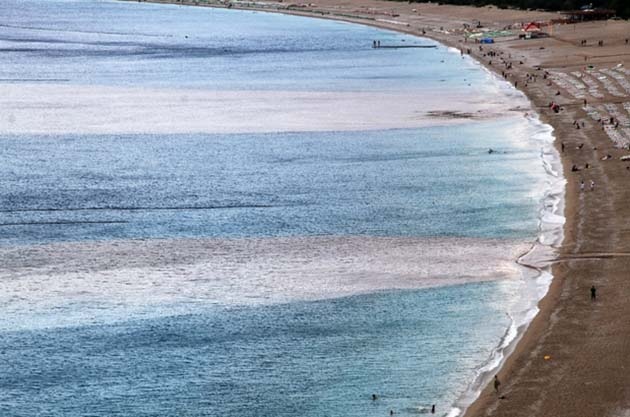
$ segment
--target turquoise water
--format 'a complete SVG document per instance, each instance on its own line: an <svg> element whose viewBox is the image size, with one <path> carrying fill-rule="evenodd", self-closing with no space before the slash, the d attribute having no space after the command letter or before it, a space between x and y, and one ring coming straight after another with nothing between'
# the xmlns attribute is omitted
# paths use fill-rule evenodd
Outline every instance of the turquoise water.
<svg viewBox="0 0 630 417"><path fill-rule="evenodd" d="M88 118L71 133L39 135L10 132L12 110L42 114L12 90L14 99L2 113L6 129L0 138L0 312L6 319L0 339L0 413L4 416L352 416L413 415L436 403L439 415L446 415L503 339L513 317L531 302L531 283L503 261L537 239L541 202L547 182L540 155L549 138L546 129L521 115L454 122L439 120L432 126L410 129L272 132L262 124L259 133L85 133ZM430 44L429 40L343 23L261 13L104 1L60 0L5 1L0 4L0 89L27 86L49 100L43 112L74 105L73 96L49 96L48 87L69 86L82 92L137 87L178 92L239 91L245 95L253 90L417 94L428 102L448 99L455 93L487 102L509 102L516 97L470 61L444 48L372 50L371 39L392 44ZM190 241L212 242L211 248L189 254ZM225 102L225 108L234 113L240 104ZM165 245L145 251L143 246L157 242ZM293 250L278 252L278 240Z"/></svg>
<svg viewBox="0 0 630 417"><path fill-rule="evenodd" d="M206 310L187 315L121 323L34 331L4 332L0 343L3 377L0 383L3 394L0 410L4 416L83 416L87 415L132 416L178 415L189 416L381 416L394 409L400 414L412 415L433 403L444 404L446 387L465 388L467 381L457 376L457 370L473 367L481 345L487 347L482 353L489 354L489 344L509 323L500 313L501 297L509 295L498 283L451 287L422 291L384 293L308 303ZM374 403L371 399L371 393L378 393L380 399Z"/></svg>

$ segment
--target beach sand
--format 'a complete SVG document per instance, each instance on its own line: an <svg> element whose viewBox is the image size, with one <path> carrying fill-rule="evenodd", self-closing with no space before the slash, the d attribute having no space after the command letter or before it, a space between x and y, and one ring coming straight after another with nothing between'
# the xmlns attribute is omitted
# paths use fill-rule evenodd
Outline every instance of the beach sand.
<svg viewBox="0 0 630 417"><path fill-rule="evenodd" d="M430 37L457 48L470 48L472 56L498 74L507 73L506 79L526 94L543 120L553 126L567 181L565 209L565 237L556 259L552 259L554 279L547 295L540 303L540 311L498 374L502 382L499 396L490 385L466 412L466 416L630 416L630 373L625 370L625 360L630 354L630 323L625 318L630 312L630 281L627 277L630 261L630 228L625 220L630 211L630 188L625 183L630 180L630 162L621 161L619 157L630 153L620 147L630 139L630 104L630 83L630 72L623 71L630 66L630 47L624 40L630 36L630 22L614 21L559 25L543 28L551 33L549 38L520 40L516 36L499 38L495 44L485 45L483 51L472 41L464 42L463 24L474 25L478 19L485 28L498 30L516 23L557 19L559 14L533 11L501 10L494 7L480 8L367 0L321 0L314 4L259 2L231 2L230 7L256 9L351 21ZM621 123L616 129L609 121L604 129L597 119L608 120L611 114ZM590 285L598 288L597 301L590 301ZM548 107L550 102L557 102L561 108L557 114ZM537 75L536 81L528 80L528 73ZM585 181L585 190L580 190L580 179ZM593 69L586 72L585 65L594 65ZM574 164L581 170L573 172L571 168ZM590 189L590 180L595 182L594 190ZM587 40L587 46L581 46L581 40ZM512 63L510 70L503 61ZM498 56L487 56L493 50ZM228 3L210 4L221 7Z"/></svg>

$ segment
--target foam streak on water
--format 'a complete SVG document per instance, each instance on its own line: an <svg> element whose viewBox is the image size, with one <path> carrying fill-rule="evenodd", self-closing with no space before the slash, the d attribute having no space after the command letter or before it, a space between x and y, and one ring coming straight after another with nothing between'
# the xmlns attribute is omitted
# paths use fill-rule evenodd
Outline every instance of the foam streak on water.
<svg viewBox="0 0 630 417"><path fill-rule="evenodd" d="M468 387L454 404L446 417L455 417L461 414L480 394L513 351L529 325L538 313L538 303L546 294L553 278L550 260L554 258L564 238L564 198L566 181L562 175L560 156L553 145L554 139L551 126L541 123L537 116L529 116L535 129L532 140L540 143L541 149L540 157L546 173L546 181L545 192L539 212L538 239L517 261L521 268L523 288L520 300L512 305L507 311L511 322L499 344L485 362L476 370L475 377Z"/></svg>
<svg viewBox="0 0 630 417"><path fill-rule="evenodd" d="M46 83L0 83L0 109L6 109L5 122L0 127L0 134L118 134L227 133L366 130L411 128L467 122L471 119L484 120L512 115L504 110L508 103L485 101L482 97L473 95L468 91L439 91L385 92L250 91L228 91L181 89L91 87ZM426 96L440 96L427 103ZM74 96L71 103L66 100L69 95Z"/></svg>
<svg viewBox="0 0 630 417"><path fill-rule="evenodd" d="M444 238L297 237L289 238L214 240L164 240L45 245L0 250L2 294L0 300L5 312L2 328L6 330L82 324L114 320L129 319L165 305L177 311L188 311L194 305L255 305L326 299L398 289L413 289L494 280L518 278L518 269L512 260L528 248L524 240ZM63 315L56 314L55 309L63 309Z"/></svg>

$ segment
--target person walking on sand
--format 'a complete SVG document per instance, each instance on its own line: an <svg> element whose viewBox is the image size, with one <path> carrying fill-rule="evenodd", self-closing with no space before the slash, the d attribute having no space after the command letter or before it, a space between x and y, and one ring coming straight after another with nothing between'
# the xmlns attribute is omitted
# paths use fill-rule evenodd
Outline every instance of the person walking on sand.
<svg viewBox="0 0 630 417"><path fill-rule="evenodd" d="M595 183L591 178L590 183L590 190L593 191L595 187Z"/></svg>
<svg viewBox="0 0 630 417"><path fill-rule="evenodd" d="M584 185L584 180L582 180L584 179L580 180L580 191L584 191L585 183Z"/></svg>
<svg viewBox="0 0 630 417"><path fill-rule="evenodd" d="M500 387L501 383L499 379L498 380L498 375L495 375L494 378L494 388L496 393L498 394L499 392Z"/></svg>
<svg viewBox="0 0 630 417"><path fill-rule="evenodd" d="M591 297L591 301L596 301L596 291L597 291L595 286L593 285L590 289Z"/></svg>

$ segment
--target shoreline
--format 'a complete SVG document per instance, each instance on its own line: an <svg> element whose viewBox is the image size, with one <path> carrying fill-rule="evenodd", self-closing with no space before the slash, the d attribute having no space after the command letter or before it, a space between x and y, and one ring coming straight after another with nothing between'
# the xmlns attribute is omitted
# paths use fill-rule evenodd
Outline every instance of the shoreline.
<svg viewBox="0 0 630 417"><path fill-rule="evenodd" d="M539 260L525 260L539 250L552 252L559 247L564 239L563 229L564 225L564 216L556 210L564 208L564 188L566 181L560 170L554 173L550 166L550 162L545 159L542 145L540 158L548 178L556 178L550 182L549 187L540 201L539 227L537 237L528 251L520 255L514 262L521 268L521 281L531 280L533 288L529 290L537 295L527 303L526 308L517 316L509 315L511 322L505 333L486 361L480 364L474 379L470 381L466 390L460 394L444 415L448 417L468 416L470 408L477 403L492 381L493 375L503 368L518 349L520 342L525 336L531 324L540 312L540 304L550 290L554 275L549 263ZM429 39L437 42L454 53L460 51L456 44L434 36L429 36L416 31L390 27L391 21L384 25L372 20L362 21L354 16L324 15L309 14L297 11L270 10L262 8L238 7L234 10L276 13L338 21L369 26ZM532 101L527 93L509 84L506 88L512 88L522 94L535 116L528 116L529 124L538 124L541 128L547 125L550 129L546 134L552 139L546 146L553 147L557 142L553 127L542 120L542 115L536 110ZM487 71L499 87L502 81L511 84L506 80L502 80L496 71L474 55L468 54L475 64ZM555 225L557 236L551 243L542 243L541 239L551 223ZM545 213L562 217L563 221L559 224L545 221ZM176 4L169 0L142 0L147 3ZM180 5L202 6L232 9L211 4L184 4ZM551 211L546 211L549 201L560 200L553 204ZM560 155L556 149L557 163L562 166ZM525 277L529 271L535 271L531 277ZM559 182L562 190L556 189Z"/></svg>
<svg viewBox="0 0 630 417"><path fill-rule="evenodd" d="M556 211L564 206L564 188L566 181L560 170L554 173L550 167L550 162L545 160L544 153L541 153L541 161L548 177L557 179L550 182L549 187L541 201L538 236L528 251L517 258L515 262L521 269L522 281L532 280L536 296L527 303L527 307L517 316L509 315L511 322L500 342L485 362L480 364L477 373L464 392L462 392L451 406L445 417L467 416L470 408L476 404L482 394L490 384L495 373L501 370L517 349L521 340L540 311L539 305L549 291L554 277L552 269L547 263L539 260L525 261L537 251L547 249L549 253L562 244L564 237L562 231L564 224L564 216ZM271 10L253 7L236 7L234 10L268 12L339 21L349 23L365 25L433 40L456 53L460 50L454 42L446 41L442 38L391 26L394 22L385 22L381 24L374 20L361 21L361 19L350 15L321 15L285 10ZM541 239L545 233L545 223L547 227L554 222L545 222L546 208L550 200L559 200L547 214L562 217L563 221L555 224L558 236L551 243L542 243ZM553 147L557 140L552 126L542 120L542 115L534 108L534 104L526 92L511 85L507 85L521 93L536 116L529 116L529 123L551 127L547 133L551 138L551 143L545 145ZM511 84L506 80L502 80L494 68L486 64L475 55L468 54L475 64L486 70L499 87L502 81ZM168 0L142 0L149 3L175 4ZM210 3L205 5L201 4L180 4L183 5L202 6L231 9ZM536 271L533 277L525 277L528 271ZM558 164L563 165L560 155L556 152ZM562 190L556 190L559 182Z"/></svg>
<svg viewBox="0 0 630 417"><path fill-rule="evenodd" d="M534 134L530 140L542 141L540 158L547 177L547 188L540 202L538 236L529 249L514 261L521 269L521 280L527 284L529 296L534 293L533 298L527 298L527 304L524 310L507 312L511 322L500 342L485 362L480 365L475 378L452 406L446 417L463 416L479 397L484 389L491 384L493 377L503 366L515 350L532 322L539 313L539 303L547 294L554 277L551 266L547 259L554 256L564 239L563 231L565 220L563 213L564 209L566 180L562 174L562 162L559 154L554 147L556 139L551 126L541 121L537 115L527 117L530 123L538 125L539 132Z"/></svg>
<svg viewBox="0 0 630 417"><path fill-rule="evenodd" d="M500 76L500 69L485 55L488 50L508 55L514 63L504 77L528 97L532 107L540 116L541 120L554 128L556 149L561 153L563 172L566 179L564 240L557 257L549 260L554 277L547 293L538 304L539 311L500 370L501 395L496 395L488 385L465 412L465 416L500 415L525 416L624 415L630 411L630 392L624 389L630 381L621 364L630 352L621 335L630 327L616 319L629 311L622 289L630 290L625 278L628 232L624 222L630 197L625 183L627 176L619 159L626 153L610 140L616 137L583 108L574 82L562 82L586 65L607 66L623 63L630 64L630 50L623 45L623 36L630 33L629 22L600 21L560 26L551 25L551 37L533 40L500 40L478 52L477 45L470 43L473 59ZM273 10L253 7L234 7L245 10L256 10L332 19L367 25L430 38L451 47L462 47L461 34L451 34L464 22L492 20L492 28L500 29L507 23L549 20L557 17L557 13L535 12L427 4L404 4L375 0L365 1L325 0L316 4L301 5L303 10ZM605 92L592 93L589 85L588 100L600 105L620 103L619 96L630 101L630 89L619 95L610 86L615 80L604 83ZM604 300L594 304L587 299L590 285L611 289ZM587 198L577 183L585 178L597 184ZM564 75L543 83L541 67ZM557 102L561 110L556 114L549 110L549 102ZM389 14L389 18L379 20L364 13ZM586 122L579 131L575 130L575 120ZM174 3L166 0L154 0L155 3ZM530 73L537 75L531 83ZM602 42L594 49L597 38ZM578 174L571 168L578 165Z"/></svg>

